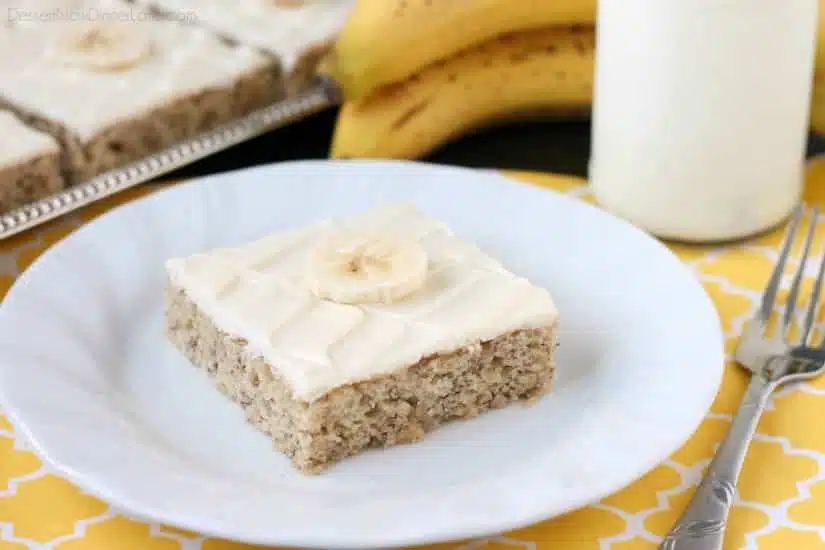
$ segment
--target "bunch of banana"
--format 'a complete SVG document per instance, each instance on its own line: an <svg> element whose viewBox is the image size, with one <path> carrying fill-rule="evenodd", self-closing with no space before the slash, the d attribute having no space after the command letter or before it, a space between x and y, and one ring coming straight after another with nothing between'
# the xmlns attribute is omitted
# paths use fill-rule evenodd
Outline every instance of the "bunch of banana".
<svg viewBox="0 0 825 550"><path fill-rule="evenodd" d="M505 33L557 26L594 23L596 16L596 0L358 0L339 35L324 68L341 87L347 100L361 100L382 86L402 81L426 66Z"/></svg>
<svg viewBox="0 0 825 550"><path fill-rule="evenodd" d="M522 31L498 37L448 59L428 66L404 81L380 88L365 99L346 102L339 112L331 148L332 158L419 158L452 138L497 120L528 116L547 111L560 114L588 108L592 95L594 36L592 28L560 28Z"/></svg>
<svg viewBox="0 0 825 550"><path fill-rule="evenodd" d="M818 25L816 60L815 71L812 94L812 101L810 115L810 125L812 130L819 134L825 135L825 0L820 0L819 4Z"/></svg>
<svg viewBox="0 0 825 550"><path fill-rule="evenodd" d="M331 158L421 158L456 137L491 123L525 117L555 117L588 112L591 105L595 55L595 0L359 0L322 69L342 86L345 102L338 115L330 153ZM811 128L825 134L825 5L822 7L817 58L817 77L814 82Z"/></svg>

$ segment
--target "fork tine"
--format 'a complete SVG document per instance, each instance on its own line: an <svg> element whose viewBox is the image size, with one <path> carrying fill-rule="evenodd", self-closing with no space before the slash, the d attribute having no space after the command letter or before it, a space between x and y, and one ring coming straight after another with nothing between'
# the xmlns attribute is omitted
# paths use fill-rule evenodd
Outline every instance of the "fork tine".
<svg viewBox="0 0 825 550"><path fill-rule="evenodd" d="M797 303L801 282L804 276L804 272L809 253L810 247L815 234L817 217L819 213L818 209L814 208L811 216L811 220L804 243L797 269L794 275L787 299L783 314L783 329L787 335L788 330L789 331Z"/></svg>
<svg viewBox="0 0 825 550"><path fill-rule="evenodd" d="M786 233L785 239L776 264L763 294L759 311L759 319L763 322L767 322L780 286L782 273L784 272L785 266L792 247L796 231L803 213L803 207L800 203L791 221Z"/></svg>
<svg viewBox="0 0 825 550"><path fill-rule="evenodd" d="M813 326L818 308L822 284L825 277L825 251L823 251L821 257L817 274L812 291L810 302L804 321L802 339L804 345L807 341ZM816 224L816 216L812 220L812 224Z"/></svg>

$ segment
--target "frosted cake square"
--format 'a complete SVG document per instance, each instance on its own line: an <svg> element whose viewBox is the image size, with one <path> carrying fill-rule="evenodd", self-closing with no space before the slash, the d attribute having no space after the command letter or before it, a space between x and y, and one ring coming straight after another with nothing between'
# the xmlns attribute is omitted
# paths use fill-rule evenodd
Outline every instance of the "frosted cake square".
<svg viewBox="0 0 825 550"><path fill-rule="evenodd" d="M229 44L210 31L173 20L163 20L144 9L121 0L37 0L26 7L28 16L8 27L0 27L0 101L32 125L55 136L67 152L72 182L83 181L108 170L115 169L282 98L284 87L275 60L251 48Z"/></svg>
<svg viewBox="0 0 825 550"><path fill-rule="evenodd" d="M318 1L314 0L237 0L230 2L223 0L138 0L141 4L151 6L172 16L182 18L195 13L197 24L211 29L235 41L256 47L278 58L290 90L293 94L307 87L315 73L318 63L344 24L355 2L351 0Z"/></svg>
<svg viewBox="0 0 825 550"><path fill-rule="evenodd" d="M548 291L516 275L475 246L456 237L446 225L410 205L385 205L365 212L275 234L241 246L213 250L167 261L166 328L168 339L195 365L205 371L224 394L244 409L249 422L268 435L299 471L316 474L341 460L368 449L414 442L448 421L468 418L518 402L529 403L548 392L553 381L558 311Z"/></svg>
<svg viewBox="0 0 825 550"><path fill-rule="evenodd" d="M56 141L49 135L28 127L17 117L9 112L0 110L0 213L35 200L43 198L64 188L64 181L61 169L61 151Z"/></svg>

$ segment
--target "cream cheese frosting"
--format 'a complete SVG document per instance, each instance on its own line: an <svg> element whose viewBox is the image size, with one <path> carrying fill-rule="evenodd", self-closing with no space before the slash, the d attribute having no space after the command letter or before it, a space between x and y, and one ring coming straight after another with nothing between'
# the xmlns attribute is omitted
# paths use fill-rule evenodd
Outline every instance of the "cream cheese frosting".
<svg viewBox="0 0 825 550"><path fill-rule="evenodd" d="M56 141L50 136L30 128L11 113L0 110L0 159L0 167L4 167L25 162L44 155L59 153L59 148Z"/></svg>
<svg viewBox="0 0 825 550"><path fill-rule="evenodd" d="M291 387L296 398L310 402L339 387L403 369L432 354L453 351L515 330L546 327L556 322L558 311L548 291L514 274L472 244L456 237L445 224L406 204L391 204L357 215L319 222L297 230L277 233L238 247L224 248L168 260L166 266L171 284L181 289L222 331L248 342L248 352L264 358ZM313 249L329 237L344 232L369 232L417 240L426 252L428 273L421 289L395 303L342 304L317 297L311 290L306 269Z"/></svg>
<svg viewBox="0 0 825 550"><path fill-rule="evenodd" d="M299 59L313 45L325 43L333 38L343 26L354 4L354 0L295 0L288 2L280 0L163 0L138 0L143 4L156 6L173 14L195 13L199 24L209 27L238 41L252 45L276 55L280 60L286 73L292 73Z"/></svg>
<svg viewBox="0 0 825 550"><path fill-rule="evenodd" d="M21 21L10 28L0 28L0 97L20 108L36 113L64 126L81 139L90 139L116 124L142 116L177 99L190 96L211 88L229 88L242 76L272 64L271 60L253 48L228 45L208 30L176 21L163 21L149 14L146 9L118 0L38 0L24 5L26 10L17 16ZM111 25L122 29L126 40L137 48L145 47L152 52L124 70L102 71L76 65L66 51L66 37L87 25Z"/></svg>

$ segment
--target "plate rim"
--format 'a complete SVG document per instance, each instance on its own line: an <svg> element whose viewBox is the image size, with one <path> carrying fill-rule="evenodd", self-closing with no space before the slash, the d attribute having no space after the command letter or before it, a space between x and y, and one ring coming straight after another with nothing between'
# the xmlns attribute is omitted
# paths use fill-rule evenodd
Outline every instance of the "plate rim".
<svg viewBox="0 0 825 550"><path fill-rule="evenodd" d="M486 536L522 527L563 515L598 501L632 484L659 465L689 440L706 416L720 389L726 367L723 331L718 311L706 290L698 279L690 277L694 289L701 292L707 312L711 312L714 325L711 331L719 335L716 350L719 361L714 371L716 378L708 383L700 414L698 404L690 432L683 437L674 438L669 450L637 467L633 477L605 489L589 498L582 498L563 507L553 504L517 520L499 520L486 528L480 524L468 527L466 522L447 533L436 534L427 532L419 536L393 534L391 540L361 535L343 540L340 532L331 539L323 534L258 537L246 537L229 529L205 525L185 512L170 513L155 505L131 501L129 496L108 490L106 483L53 455L47 443L40 440L7 396L4 388L0 385L0 404L18 434L24 436L39 459L86 492L127 511L135 518L171 525L198 532L203 535L251 543L298 547L350 548L354 545L362 547L391 548ZM625 226L639 238L645 239L689 273L687 266L662 242L610 212L553 189L528 183L501 170L467 168L416 161L404 161L351 159L343 161L305 160L272 163L188 179L112 208L76 229L44 251L33 264L17 277L0 304L19 289L30 268L78 234L92 231L102 220L123 215L125 211L140 208L153 208L147 203L174 200L174 193L184 194L193 187L210 185L225 179L244 179L251 173L263 173L300 165L305 165L331 171L359 170L358 165L394 166L405 169L412 164L413 169L460 172L467 175L498 180L497 184L533 188L537 194L553 194L555 199L569 202ZM0 364L0 378L4 368Z"/></svg>

